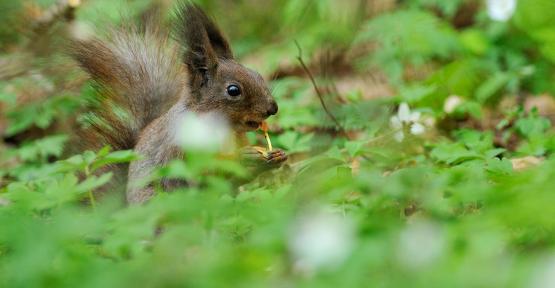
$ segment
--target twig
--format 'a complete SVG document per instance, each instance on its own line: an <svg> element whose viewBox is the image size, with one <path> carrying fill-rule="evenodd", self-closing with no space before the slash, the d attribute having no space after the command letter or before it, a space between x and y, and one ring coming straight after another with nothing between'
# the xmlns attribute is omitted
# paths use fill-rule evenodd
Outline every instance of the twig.
<svg viewBox="0 0 555 288"><path fill-rule="evenodd" d="M302 57L302 50L298 42L295 40L294 42L298 50L298 54L297 59L299 62L301 66L309 78L312 84L321 104L325 112L334 123L339 130L345 130L342 126L331 112L327 107L324 101L323 96L312 74L305 63Z"/></svg>

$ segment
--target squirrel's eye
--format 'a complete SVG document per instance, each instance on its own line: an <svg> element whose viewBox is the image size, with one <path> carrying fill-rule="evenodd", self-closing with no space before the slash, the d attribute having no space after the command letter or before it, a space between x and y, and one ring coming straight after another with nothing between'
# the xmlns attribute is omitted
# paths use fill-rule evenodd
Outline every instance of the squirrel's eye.
<svg viewBox="0 0 555 288"><path fill-rule="evenodd" d="M236 85L229 85L227 88L227 92L230 96L235 97L240 96L241 94L241 89Z"/></svg>

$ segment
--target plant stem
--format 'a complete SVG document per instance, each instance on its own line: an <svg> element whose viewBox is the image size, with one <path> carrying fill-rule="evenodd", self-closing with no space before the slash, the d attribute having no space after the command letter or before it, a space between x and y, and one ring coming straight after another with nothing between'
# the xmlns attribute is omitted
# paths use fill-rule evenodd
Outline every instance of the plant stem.
<svg viewBox="0 0 555 288"><path fill-rule="evenodd" d="M335 124L337 128L338 129L343 131L345 130L336 118L331 112L328 108L324 101L323 96L312 74L302 58L302 50L298 42L296 40L295 42L295 46L296 44L298 50L298 54L297 58L301 66L309 78L319 99L321 105L325 112L328 116Z"/></svg>
<svg viewBox="0 0 555 288"><path fill-rule="evenodd" d="M89 190L88 193L88 197L93 210L94 211L96 211L96 203L94 195L92 190ZM87 178L90 176L90 173L88 165L86 168L85 166L85 174Z"/></svg>

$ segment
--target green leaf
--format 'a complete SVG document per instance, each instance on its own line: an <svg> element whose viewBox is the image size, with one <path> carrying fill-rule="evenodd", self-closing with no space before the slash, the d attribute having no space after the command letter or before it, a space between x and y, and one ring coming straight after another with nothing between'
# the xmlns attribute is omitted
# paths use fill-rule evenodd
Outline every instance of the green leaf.
<svg viewBox="0 0 555 288"><path fill-rule="evenodd" d="M353 157L359 155L367 142L365 141L349 141L345 143L345 147L350 156Z"/></svg>
<svg viewBox="0 0 555 288"><path fill-rule="evenodd" d="M374 18L367 23L362 31L359 35L358 42L366 42L377 43L380 47L371 54L370 58L372 62L377 64L388 73L394 83L401 81L402 73L404 69L402 63L406 61L412 64L423 64L433 58L446 58L458 52L461 46L454 30L449 24L431 13L421 10L400 10L389 13L386 13Z"/></svg>
<svg viewBox="0 0 555 288"><path fill-rule="evenodd" d="M497 73L497 74L488 79L482 84L477 88L475 96L480 103L484 103L491 100L496 94L501 92L503 88L505 88L507 84L510 79L509 75L505 73Z"/></svg>
<svg viewBox="0 0 555 288"><path fill-rule="evenodd" d="M494 148L496 149L492 149L485 152L485 157L488 159L492 159L490 158L496 157L507 151L505 148Z"/></svg>
<svg viewBox="0 0 555 288"><path fill-rule="evenodd" d="M26 161L46 160L48 156L53 156L58 157L62 154L65 142L68 140L68 137L64 135L54 135L39 139L25 144L16 150L16 154L22 159Z"/></svg>
<svg viewBox="0 0 555 288"><path fill-rule="evenodd" d="M307 135L302 135L297 132L293 131L287 131L277 137L277 143L287 151L291 153L307 151L311 149L310 145L310 141L311 141L314 135L313 133L305 134Z"/></svg>
<svg viewBox="0 0 555 288"><path fill-rule="evenodd" d="M13 93L11 93L3 92L2 86L0 86L0 102L2 102L8 105L8 107L12 106L15 104L16 104L17 97L18 96Z"/></svg>
<svg viewBox="0 0 555 288"><path fill-rule="evenodd" d="M524 118L521 118L516 121L515 126L518 133L525 137L530 138L534 136L542 135L545 131L551 127L551 122L546 118L535 115L531 115Z"/></svg>
<svg viewBox="0 0 555 288"><path fill-rule="evenodd" d="M109 182L113 176L111 172L107 173L106 173L99 176L92 175L86 178L83 182L79 183L76 187L76 191L79 193L86 193L90 191L100 187L105 184Z"/></svg>
<svg viewBox="0 0 555 288"><path fill-rule="evenodd" d="M486 169L487 171L496 175L510 175L513 171L512 165L511 161L505 158L501 159L497 158L491 158L486 160Z"/></svg>
<svg viewBox="0 0 555 288"><path fill-rule="evenodd" d="M15 135L35 125L40 128L47 128L56 120L61 120L68 116L78 108L80 104L78 97L65 96L55 96L39 103L31 103L21 106L15 106L6 113L10 122L10 124L5 133L9 136Z"/></svg>
<svg viewBox="0 0 555 288"><path fill-rule="evenodd" d="M91 166L91 170L94 171L103 166L111 164L115 164L126 163L139 159L138 155L132 150L125 150L112 152L107 154L101 150L98 155L99 159L97 159L93 162Z"/></svg>
<svg viewBox="0 0 555 288"><path fill-rule="evenodd" d="M462 145L458 143L444 143L438 145L431 151L430 155L435 161L445 163L450 165L454 165L462 163L466 161L484 158L479 153L471 151L467 149Z"/></svg>
<svg viewBox="0 0 555 288"><path fill-rule="evenodd" d="M475 29L468 29L463 31L460 35L460 39L462 44L471 52L477 55L483 55L487 52L490 47L489 41L485 34L481 30Z"/></svg>
<svg viewBox="0 0 555 288"><path fill-rule="evenodd" d="M454 114L456 117L460 117L462 118L468 115L476 119L481 119L483 115L482 112L482 105L479 103L475 101L466 101L458 105L455 109Z"/></svg>
<svg viewBox="0 0 555 288"><path fill-rule="evenodd" d="M84 171L85 169L88 165L85 160L84 161L83 155L74 155L67 159L56 162L59 164L59 172L80 171Z"/></svg>

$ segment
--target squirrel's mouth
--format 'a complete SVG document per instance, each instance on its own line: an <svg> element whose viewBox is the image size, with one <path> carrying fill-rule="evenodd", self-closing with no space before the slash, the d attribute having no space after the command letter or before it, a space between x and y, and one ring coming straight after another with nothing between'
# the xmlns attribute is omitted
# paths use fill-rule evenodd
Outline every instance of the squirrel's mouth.
<svg viewBox="0 0 555 288"><path fill-rule="evenodd" d="M250 128L254 130L258 129L261 123L262 122L251 120L249 120L245 122L245 125Z"/></svg>

